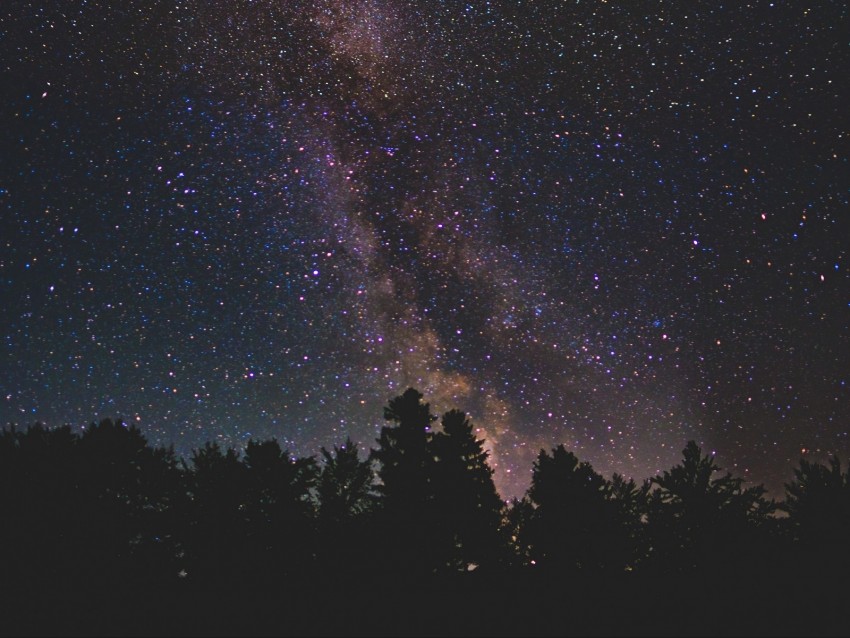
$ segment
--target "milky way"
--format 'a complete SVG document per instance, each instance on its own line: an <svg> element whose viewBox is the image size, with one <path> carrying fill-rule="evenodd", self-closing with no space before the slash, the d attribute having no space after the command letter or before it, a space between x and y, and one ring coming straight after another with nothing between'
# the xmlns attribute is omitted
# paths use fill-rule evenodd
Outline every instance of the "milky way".
<svg viewBox="0 0 850 638"><path fill-rule="evenodd" d="M112 416L136 423L154 444L173 444L181 455L211 439L235 447L274 436L294 454L307 455L351 437L365 449L375 446L386 401L413 385L438 414L454 407L468 411L489 449L502 496L522 495L537 451L562 443L601 472L646 478L676 462L687 440L694 439L735 474L767 485L777 497L800 456L850 455L850 231L848 145L848 10L843 2L463 2L207 0L7 1L0 10L0 215L0 336L0 424L82 424Z"/></svg>

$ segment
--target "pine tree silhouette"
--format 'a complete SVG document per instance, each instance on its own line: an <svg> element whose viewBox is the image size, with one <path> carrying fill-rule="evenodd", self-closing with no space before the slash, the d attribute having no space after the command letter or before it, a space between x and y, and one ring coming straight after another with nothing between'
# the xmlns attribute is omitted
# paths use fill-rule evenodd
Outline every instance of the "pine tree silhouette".
<svg viewBox="0 0 850 638"><path fill-rule="evenodd" d="M500 528L503 505L493 482L493 470L488 463L488 453L484 449L484 441L475 437L472 424L463 411L451 410L443 415L441 422L442 431L435 433L429 445L433 462L431 484L433 493L435 522L442 546L441 567L462 571L488 563L493 564L501 558L501 541Z"/></svg>
<svg viewBox="0 0 850 638"><path fill-rule="evenodd" d="M423 574L432 572L436 567L436 537L434 531L430 479L433 462L428 448L432 437L431 424L436 418L431 414L429 403L422 403L422 394L410 387L401 395L390 400L384 410L384 418L396 425L383 427L378 440L379 448L372 451L372 458L378 462L379 490L382 496L380 522L381 532L386 539L385 566L391 570L406 574Z"/></svg>
<svg viewBox="0 0 850 638"><path fill-rule="evenodd" d="M850 544L846 538L850 529L850 471L842 472L840 459L834 455L829 461L829 467L822 464L801 459L798 467L794 469L794 479L785 484L786 498L781 507L788 515L787 523L790 529L797 559L796 568L811 571L811 565L830 564L838 570L850 568Z"/></svg>
<svg viewBox="0 0 850 638"><path fill-rule="evenodd" d="M656 488L651 492L648 511L648 531L653 549L652 561L655 566L668 571L719 570L743 561L752 545L756 545L767 520L776 508L774 502L764 499L765 489L760 485L744 488L743 479L734 477L729 473L713 478L722 469L716 465L713 456L702 456L701 450L694 441L689 441L684 449L682 463L650 480Z"/></svg>
<svg viewBox="0 0 850 638"><path fill-rule="evenodd" d="M594 571L606 565L606 551L604 533L611 520L611 507L608 500L608 484L602 476L594 471L589 463L581 462L561 445L557 445L550 454L541 449L533 467L532 482L527 494L535 508L526 526L526 539L531 549L532 560L546 570L571 571L579 570Z"/></svg>

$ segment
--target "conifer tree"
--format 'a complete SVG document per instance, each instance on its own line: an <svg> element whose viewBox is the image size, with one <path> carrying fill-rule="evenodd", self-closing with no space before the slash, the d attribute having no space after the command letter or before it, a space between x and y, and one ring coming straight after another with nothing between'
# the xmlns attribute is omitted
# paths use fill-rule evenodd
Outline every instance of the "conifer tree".
<svg viewBox="0 0 850 638"><path fill-rule="evenodd" d="M780 508L788 513L788 522L796 552L809 564L824 564L828 562L839 568L850 569L850 545L847 541L847 535L850 528L850 471L842 472L840 459L834 455L829 461L829 467L823 464L802 459L794 470L794 479L785 484L786 497Z"/></svg>
<svg viewBox="0 0 850 638"><path fill-rule="evenodd" d="M431 481L435 516L445 553L444 566L455 569L466 569L473 565L496 561L499 556L499 530L503 505L493 482L493 470L488 463L488 453L484 448L484 441L475 437L472 424L463 411L451 410L443 415L441 422L442 430L434 435L430 447L434 462Z"/></svg>
<svg viewBox="0 0 850 638"><path fill-rule="evenodd" d="M720 569L731 564L739 565L759 542L759 538L776 506L764 498L765 488L761 485L743 488L743 480L728 473L715 477L721 470L711 455L703 456L701 450L694 441L689 441L683 451L683 461L650 480L656 488L650 494L648 514L648 530L653 548L652 563L665 570L688 571L699 569Z"/></svg>
<svg viewBox="0 0 850 638"><path fill-rule="evenodd" d="M601 475L595 472L589 463L579 461L573 453L558 445L551 454L541 450L533 466L532 482L527 494L535 507L526 527L526 539L530 547L532 558L536 564L547 570L596 570L606 565L605 529L611 521L611 507L608 497L609 485Z"/></svg>
<svg viewBox="0 0 850 638"><path fill-rule="evenodd" d="M380 490L384 498L384 507L391 510L398 509L424 508L429 498L429 443L432 437L431 425L437 418L431 414L429 404L422 402L423 395L411 387L402 394L390 400L384 410L384 418L395 425L382 427L378 442L379 448L373 451L373 458L379 462L378 475L381 480Z"/></svg>
<svg viewBox="0 0 850 638"><path fill-rule="evenodd" d="M317 495L320 506L320 518L327 523L340 523L369 513L374 509L376 496L375 477L370 459L360 460L358 445L348 437L342 446L333 445L333 452L321 447L322 464L317 483Z"/></svg>

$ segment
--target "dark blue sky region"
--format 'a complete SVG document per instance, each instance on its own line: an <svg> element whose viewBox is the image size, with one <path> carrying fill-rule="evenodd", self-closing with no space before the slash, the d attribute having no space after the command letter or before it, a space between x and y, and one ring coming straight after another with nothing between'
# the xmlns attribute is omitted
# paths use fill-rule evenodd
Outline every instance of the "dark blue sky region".
<svg viewBox="0 0 850 638"><path fill-rule="evenodd" d="M848 9L845 2L719 2L293 0L9 1L0 7L0 424L75 424L118 416L138 424L149 439L185 454L209 439L233 446L274 436L295 454L309 455L351 436L365 448L375 445L387 399L414 385L439 413L455 407L468 411L487 444L502 496L521 496L538 450L562 443L601 472L646 478L675 463L688 438L716 454L720 466L779 494L800 457L850 456L850 219Z"/></svg>

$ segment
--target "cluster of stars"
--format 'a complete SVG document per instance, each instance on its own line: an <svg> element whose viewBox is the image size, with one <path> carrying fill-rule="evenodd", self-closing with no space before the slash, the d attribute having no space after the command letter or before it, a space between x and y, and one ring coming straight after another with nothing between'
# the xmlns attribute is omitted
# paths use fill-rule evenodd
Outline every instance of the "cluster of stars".
<svg viewBox="0 0 850 638"><path fill-rule="evenodd" d="M0 423L80 424L115 415L136 421L151 440L186 453L211 438L235 446L274 435L295 454L313 454L350 436L365 448L375 445L385 401L414 385L437 412L464 408L485 438L503 497L522 495L538 450L562 443L601 472L646 478L675 463L688 438L716 451L721 465L779 493L800 454L850 456L848 214L847 50L840 34L848 11L842 2L709 5L663 1L649 7L601 1L485 2L128 0L119 7L97 0L72 0L0 8L4 130L0 139L0 286L3 308Z"/></svg>

